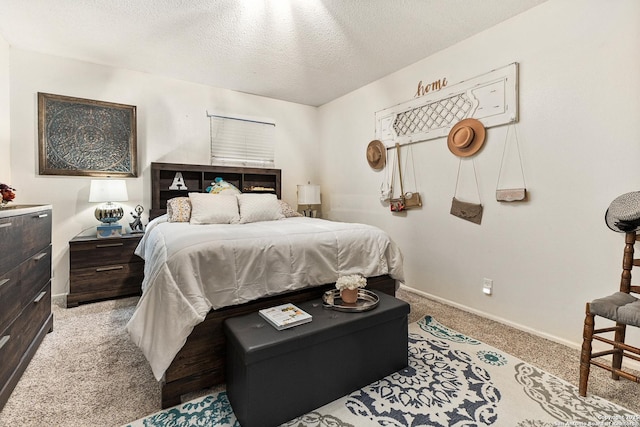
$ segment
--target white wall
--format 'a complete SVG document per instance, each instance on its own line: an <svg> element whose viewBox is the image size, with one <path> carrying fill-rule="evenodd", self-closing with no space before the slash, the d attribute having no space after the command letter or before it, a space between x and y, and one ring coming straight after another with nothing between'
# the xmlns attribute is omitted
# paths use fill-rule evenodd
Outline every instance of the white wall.
<svg viewBox="0 0 640 427"><path fill-rule="evenodd" d="M94 226L93 207L87 201L90 178L37 175L37 91L137 105L140 178L128 179L129 198L127 213L140 201L148 211L150 182L148 166L153 161L208 164L209 133L205 110L274 118L277 124L276 166L283 169L283 198L295 205L295 185L309 181L322 183L324 215L334 219L371 223L387 230L404 251L407 285L471 309L571 343L580 341L585 301L618 288L623 237L608 230L603 221L604 211L613 198L627 191L637 191L640 181L638 136L640 132L640 57L636 40L640 40L640 3L635 0L550 0L544 4L318 109L120 69L116 69L13 49L0 39L0 172L0 181L17 187L17 203L52 203L54 208L54 296L68 290L68 239ZM383 174L370 169L365 159L365 147L374 136L374 112L412 98L418 81L445 78L452 84L516 61L520 64L520 120L517 124L530 201L522 204L499 204L494 197L506 127L488 129L486 146L475 158L484 210L482 225L470 224L448 214L459 161L447 149L444 138L413 145L419 189L424 201L424 208L393 216L377 199ZM494 295L486 298L480 290L483 276L494 279Z"/></svg>
<svg viewBox="0 0 640 427"><path fill-rule="evenodd" d="M479 312L517 324L562 341L574 343L580 342L585 302L618 289L624 237L609 230L602 221L609 203L621 193L640 190L640 96L640 3L636 0L551 0L538 7L330 103L320 108L324 209L331 218L375 224L388 231L404 252L407 285ZM374 113L412 98L419 80L432 81L445 77L451 85L514 62L520 63L519 86L520 119L517 126L530 202L503 205L494 199L506 127L488 128L486 145L475 159L484 214L480 227L448 214L455 187L458 159L448 151L445 138L413 144L418 183L424 207L394 216L378 200L383 174L370 169L365 158L365 147L374 137ZM481 291L484 277L494 279L494 295L485 297Z"/></svg>
<svg viewBox="0 0 640 427"><path fill-rule="evenodd" d="M133 105L137 105L137 132L139 177L127 179L129 202L123 204L127 213L122 223L131 222L129 214L137 204L142 203L148 213L150 206L150 161L178 163L209 164L209 123L206 110L274 119L276 123L276 167L282 169L283 199L296 207L296 184L318 181L317 109L296 104L134 72L49 56L11 48L10 88L11 92L11 183L17 190L16 203L45 203L53 205L53 295L59 295L68 292L68 241L77 234L89 231L98 224L92 213L96 206L88 203L90 177L47 176L38 174L37 109L37 93L42 92ZM0 84L2 81L2 67L0 67ZM0 45L0 60L3 51ZM2 137L0 121L0 142Z"/></svg>
<svg viewBox="0 0 640 427"><path fill-rule="evenodd" d="M10 66L9 68L10 49L8 44L0 35L0 183L11 184L10 155L10 116L9 112L10 104L10 99L9 84L10 78L9 74Z"/></svg>

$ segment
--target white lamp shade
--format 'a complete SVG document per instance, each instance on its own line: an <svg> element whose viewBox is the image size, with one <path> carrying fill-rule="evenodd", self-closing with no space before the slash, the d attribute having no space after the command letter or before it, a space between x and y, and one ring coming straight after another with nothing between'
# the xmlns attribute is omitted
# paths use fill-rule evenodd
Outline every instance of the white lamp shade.
<svg viewBox="0 0 640 427"><path fill-rule="evenodd" d="M92 180L90 188L89 202L117 202L128 201L128 194L125 180L116 180L106 179L104 180Z"/></svg>
<svg viewBox="0 0 640 427"><path fill-rule="evenodd" d="M308 184L306 185L297 185L297 199L298 205L312 205L321 203L320 190L320 185L315 185Z"/></svg>

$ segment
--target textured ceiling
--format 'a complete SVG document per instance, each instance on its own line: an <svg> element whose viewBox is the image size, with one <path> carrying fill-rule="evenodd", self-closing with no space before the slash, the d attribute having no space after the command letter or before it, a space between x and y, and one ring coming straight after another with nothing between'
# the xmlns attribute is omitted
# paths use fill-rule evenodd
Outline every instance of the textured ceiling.
<svg viewBox="0 0 640 427"><path fill-rule="evenodd" d="M12 47L160 75L313 106L321 105L435 53L541 3L546 0L108 0L0 0L0 34Z"/></svg>

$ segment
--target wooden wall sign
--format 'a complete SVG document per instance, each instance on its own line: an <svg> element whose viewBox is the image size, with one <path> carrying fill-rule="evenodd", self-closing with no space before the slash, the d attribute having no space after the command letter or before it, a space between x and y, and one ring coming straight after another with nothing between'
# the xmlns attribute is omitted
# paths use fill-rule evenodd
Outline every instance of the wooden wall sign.
<svg viewBox="0 0 640 427"><path fill-rule="evenodd" d="M518 104L517 100L518 84L518 63L514 63L465 81L452 85L443 85L446 79L439 80L440 90L434 91L431 83L428 91L424 84L420 83L416 95L423 92L425 94L375 113L376 130L374 138L381 141L388 147L397 142L403 144L433 139L446 136L453 125L465 118L474 118L480 120L486 128L516 122L518 117Z"/></svg>

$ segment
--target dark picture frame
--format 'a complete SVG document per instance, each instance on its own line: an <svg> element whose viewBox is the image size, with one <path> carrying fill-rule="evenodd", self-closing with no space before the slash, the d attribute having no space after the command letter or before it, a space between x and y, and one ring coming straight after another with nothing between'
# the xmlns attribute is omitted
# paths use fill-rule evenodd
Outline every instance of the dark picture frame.
<svg viewBox="0 0 640 427"><path fill-rule="evenodd" d="M137 145L136 106L51 94L38 92L39 175L65 175L107 177L137 177Z"/></svg>

